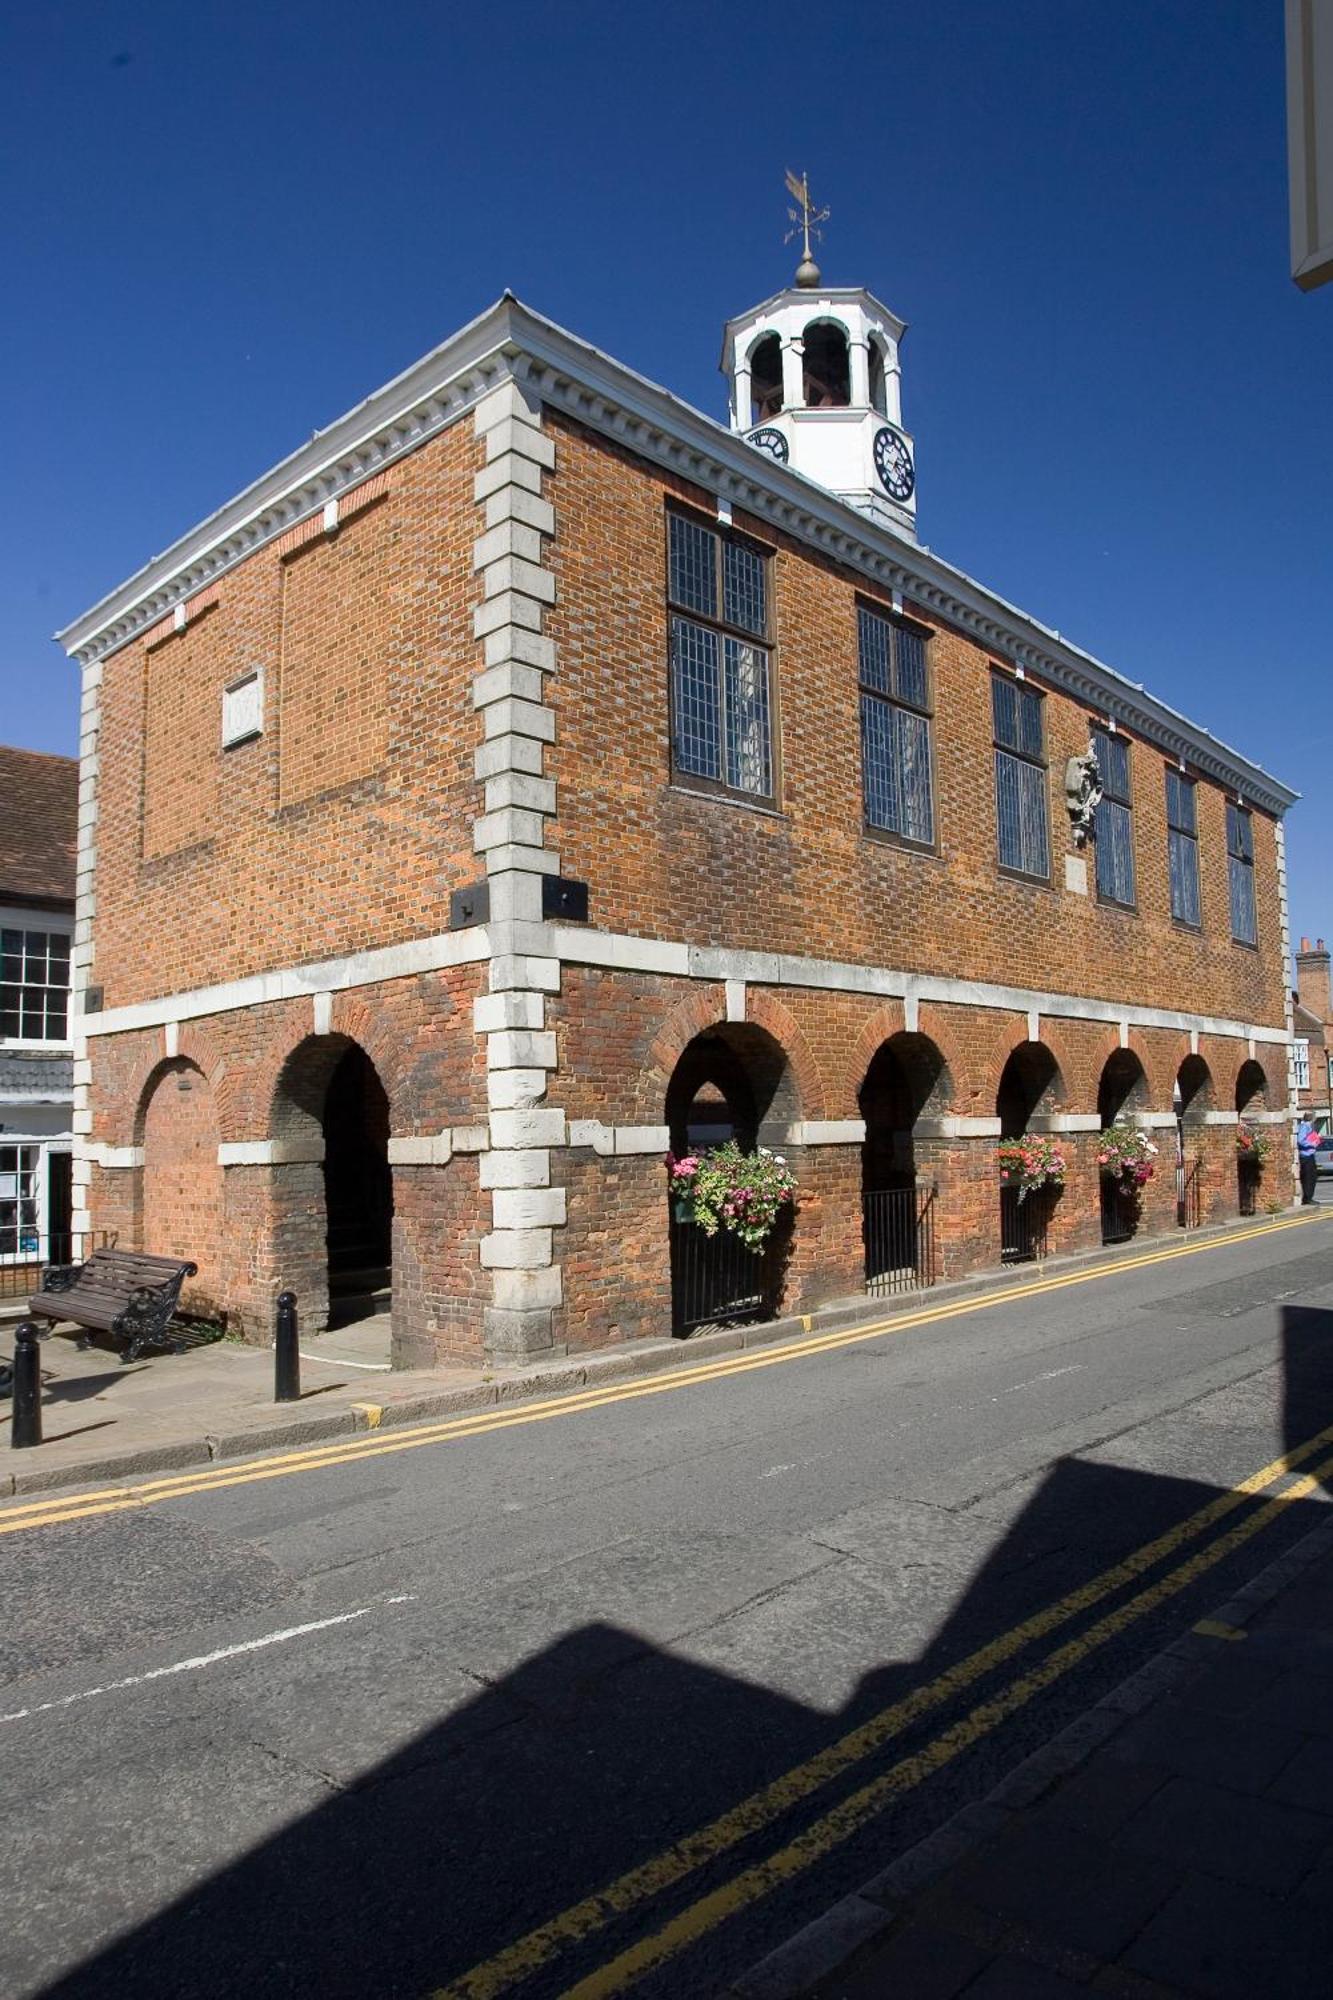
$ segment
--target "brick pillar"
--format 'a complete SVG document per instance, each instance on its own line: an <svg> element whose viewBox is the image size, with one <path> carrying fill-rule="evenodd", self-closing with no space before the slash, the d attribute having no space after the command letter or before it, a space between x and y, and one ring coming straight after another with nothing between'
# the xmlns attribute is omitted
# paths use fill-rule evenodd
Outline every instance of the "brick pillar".
<svg viewBox="0 0 1333 2000"><path fill-rule="evenodd" d="M1050 1233L1051 1251L1069 1254L1096 1249L1101 1243L1101 1175L1098 1160L1100 1134L1093 1130L1057 1135L1066 1159L1066 1184L1052 1218Z"/></svg>

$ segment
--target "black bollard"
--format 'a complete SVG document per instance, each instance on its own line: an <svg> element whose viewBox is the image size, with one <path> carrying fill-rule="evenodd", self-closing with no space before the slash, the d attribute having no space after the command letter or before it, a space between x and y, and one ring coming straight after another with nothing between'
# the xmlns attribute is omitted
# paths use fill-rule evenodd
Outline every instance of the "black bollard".
<svg viewBox="0 0 1333 2000"><path fill-rule="evenodd" d="M290 1291L285 1291L277 1298L275 1324L275 1402L300 1401L300 1369L296 1304L296 1295Z"/></svg>
<svg viewBox="0 0 1333 2000"><path fill-rule="evenodd" d="M42 1427L39 1349L40 1331L33 1321L20 1322L16 1330L13 1369L11 1444L14 1449L36 1446L42 1444Z"/></svg>

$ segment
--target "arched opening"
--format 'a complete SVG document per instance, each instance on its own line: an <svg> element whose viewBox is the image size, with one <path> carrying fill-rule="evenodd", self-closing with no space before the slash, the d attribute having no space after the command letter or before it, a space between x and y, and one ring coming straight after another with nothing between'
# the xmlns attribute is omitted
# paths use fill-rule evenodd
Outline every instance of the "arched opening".
<svg viewBox="0 0 1333 2000"><path fill-rule="evenodd" d="M1032 1128L1034 1119L1051 1117L1063 1099L1063 1082L1056 1058L1043 1042L1026 1042L1016 1046L1007 1059L999 1081L995 1105L1002 1140L1022 1138ZM1049 1224L1058 1190L1046 1188L1024 1195L1020 1187L1000 1186L1001 1258L1004 1263L1031 1261L1046 1256Z"/></svg>
<svg viewBox="0 0 1333 2000"><path fill-rule="evenodd" d="M200 1068L186 1059L175 1059L162 1064L148 1081L136 1119L136 1141L143 1149L139 1240L145 1253L194 1261L199 1270L180 1297L181 1310L220 1322L225 1319L220 1255L224 1239L223 1170L218 1161L219 1127L212 1087Z"/></svg>
<svg viewBox="0 0 1333 2000"><path fill-rule="evenodd" d="M879 342L871 337L868 346L869 393L871 406L876 413L887 418L888 414L884 356Z"/></svg>
<svg viewBox="0 0 1333 2000"><path fill-rule="evenodd" d="M806 326L803 336L803 400L809 409L847 407L850 403L850 359L847 335L843 327L833 322L820 320Z"/></svg>
<svg viewBox="0 0 1333 2000"><path fill-rule="evenodd" d="M769 333L760 338L750 352L751 424L757 424L770 420L783 410L783 383L781 342L778 333Z"/></svg>
<svg viewBox="0 0 1333 2000"><path fill-rule="evenodd" d="M1235 1091L1235 1107L1242 1125L1268 1108L1268 1082L1265 1070L1257 1060L1250 1058L1243 1063L1238 1072ZM1256 1214L1258 1207L1259 1186L1262 1170L1261 1161L1252 1153L1247 1154L1238 1144L1236 1151L1236 1169L1238 1213L1243 1216Z"/></svg>
<svg viewBox="0 0 1333 2000"><path fill-rule="evenodd" d="M373 1063L360 1046L344 1036L309 1037L287 1058L275 1092L271 1125L284 1155L274 1169L275 1249L280 1284L296 1292L306 1320L342 1326L388 1311L391 1286L393 1195L388 1149L389 1101Z"/></svg>
<svg viewBox="0 0 1333 2000"><path fill-rule="evenodd" d="M1180 1064L1173 1091L1173 1107L1176 1119L1176 1201L1178 1226L1188 1229L1197 1228L1202 1220L1203 1157L1202 1146L1207 1116L1214 1104L1213 1080L1208 1064L1201 1056L1192 1053Z"/></svg>
<svg viewBox="0 0 1333 2000"><path fill-rule="evenodd" d="M918 1184L914 1137L919 1120L929 1111L941 1111L952 1099L951 1083L941 1052L926 1036L904 1033L888 1039L875 1053L857 1097L866 1132L862 1147L862 1224L867 1292L878 1295L928 1286L935 1281L934 1226L935 1188Z"/></svg>
<svg viewBox="0 0 1333 2000"><path fill-rule="evenodd" d="M721 1023L695 1036L681 1053L667 1086L664 1109L674 1158L696 1156L733 1140L746 1154L756 1150L763 1130L774 1140L800 1115L794 1079L782 1047L764 1030L750 1023ZM710 1237L672 1200L669 1204L673 1333L681 1337L705 1327L773 1317L780 1299L782 1270L790 1247L790 1228L781 1226L757 1255L725 1227Z"/></svg>
<svg viewBox="0 0 1333 2000"><path fill-rule="evenodd" d="M1259 1062L1251 1058L1245 1061L1238 1072L1235 1093L1235 1109L1241 1117L1251 1116L1268 1108L1268 1084L1265 1070Z"/></svg>
<svg viewBox="0 0 1333 2000"><path fill-rule="evenodd" d="M1134 1114L1148 1108L1150 1091L1142 1063L1136 1052L1124 1047L1115 1051L1104 1064L1098 1088L1098 1118L1102 1133L1119 1124L1133 1125ZM1141 1211L1141 1190L1139 1184L1122 1172L1110 1172L1104 1165L1099 1174L1102 1243L1113 1244L1130 1240L1138 1229Z"/></svg>

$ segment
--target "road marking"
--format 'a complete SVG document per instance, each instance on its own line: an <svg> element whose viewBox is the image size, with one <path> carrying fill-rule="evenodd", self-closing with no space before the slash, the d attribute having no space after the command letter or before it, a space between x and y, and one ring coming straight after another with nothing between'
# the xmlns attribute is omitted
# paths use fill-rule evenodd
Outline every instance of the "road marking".
<svg viewBox="0 0 1333 2000"><path fill-rule="evenodd" d="M807 1869L864 1827L895 1798L912 1789L965 1752L1106 1643L1231 1554L1291 1504L1308 1497L1333 1470L1332 1457L1284 1492L1273 1496L1253 1515L1075 1638L949 1728L925 1748L874 1779L808 1826L791 1842L685 1909L655 1934L641 1940L564 1992L563 2000L609 2000L721 1923ZM449 2000L496 1990L472 1985L469 1977L445 1990Z"/></svg>
<svg viewBox="0 0 1333 2000"><path fill-rule="evenodd" d="M1124 1586L1139 1580L1149 1569L1333 1443L1332 1424L1101 1573L964 1658L933 1681L922 1684L826 1748L704 1826L530 1932L446 1990L448 2000L489 2000L530 1976L564 1949L661 1893L785 1814L788 1810L875 1753L920 1718L944 1704L1028 1646Z"/></svg>
<svg viewBox="0 0 1333 2000"><path fill-rule="evenodd" d="M137 1674L0 1715L0 1725L17 1723L31 1717L184 1673L196 1672L230 1659L268 1649L314 1633L353 1623L370 1615L376 1606L366 1606L353 1611L298 1625ZM389 1603L404 1601L390 1598Z"/></svg>
<svg viewBox="0 0 1333 2000"><path fill-rule="evenodd" d="M147 1481L138 1484L49 1497L0 1509L0 1535L133 1509L170 1500L308 1472L556 1418L575 1416L616 1403L641 1399L815 1357L853 1345L1094 1282L1186 1257L1226 1249L1270 1234L1309 1226L1325 1218L1311 1215L1266 1224L1220 1239L1176 1245L1089 1270L1069 1273L838 1332L787 1343L622 1384L575 1392L524 1406L489 1408L468 1416L411 1427L392 1434L351 1437L336 1442Z"/></svg>
<svg viewBox="0 0 1333 2000"><path fill-rule="evenodd" d="M1229 1642L1244 1641L1248 1636L1247 1631L1216 1619L1206 1618L1196 1623L1191 1629L1194 1634Z"/></svg>

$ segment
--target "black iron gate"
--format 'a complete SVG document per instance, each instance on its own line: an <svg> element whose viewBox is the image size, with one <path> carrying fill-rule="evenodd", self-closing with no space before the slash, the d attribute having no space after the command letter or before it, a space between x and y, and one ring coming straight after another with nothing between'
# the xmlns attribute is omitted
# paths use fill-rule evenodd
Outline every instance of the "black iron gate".
<svg viewBox="0 0 1333 2000"><path fill-rule="evenodd" d="M1186 1230L1199 1228L1202 1218L1201 1177L1201 1163L1199 1159L1188 1160L1182 1157L1176 1166L1176 1200L1178 1225Z"/></svg>
<svg viewBox="0 0 1333 2000"><path fill-rule="evenodd" d="M1048 1227L1050 1211L1050 1198L1043 1189L1034 1190L1021 1200L1021 1189L1013 1184L1000 1187L1001 1261L1006 1264L1044 1259L1048 1253Z"/></svg>
<svg viewBox="0 0 1333 2000"><path fill-rule="evenodd" d="M863 1237L865 1249L866 1292L875 1297L927 1288L936 1282L937 1268L935 1222L936 1185L863 1191Z"/></svg>
<svg viewBox="0 0 1333 2000"><path fill-rule="evenodd" d="M672 1332L679 1338L702 1328L772 1318L776 1304L776 1283L779 1261L775 1234L759 1253L751 1251L735 1234L721 1228L712 1237L692 1221L677 1221L673 1206L670 1216L670 1251L672 1294Z"/></svg>
<svg viewBox="0 0 1333 2000"><path fill-rule="evenodd" d="M1238 1198L1238 1212L1243 1217L1254 1216L1257 1212L1261 1169L1258 1161L1241 1157L1237 1162Z"/></svg>
<svg viewBox="0 0 1333 2000"><path fill-rule="evenodd" d="M1127 1242L1135 1235L1139 1221L1140 1205L1137 1189L1128 1185L1122 1175L1101 1175L1100 1180L1101 1241L1105 1246Z"/></svg>

